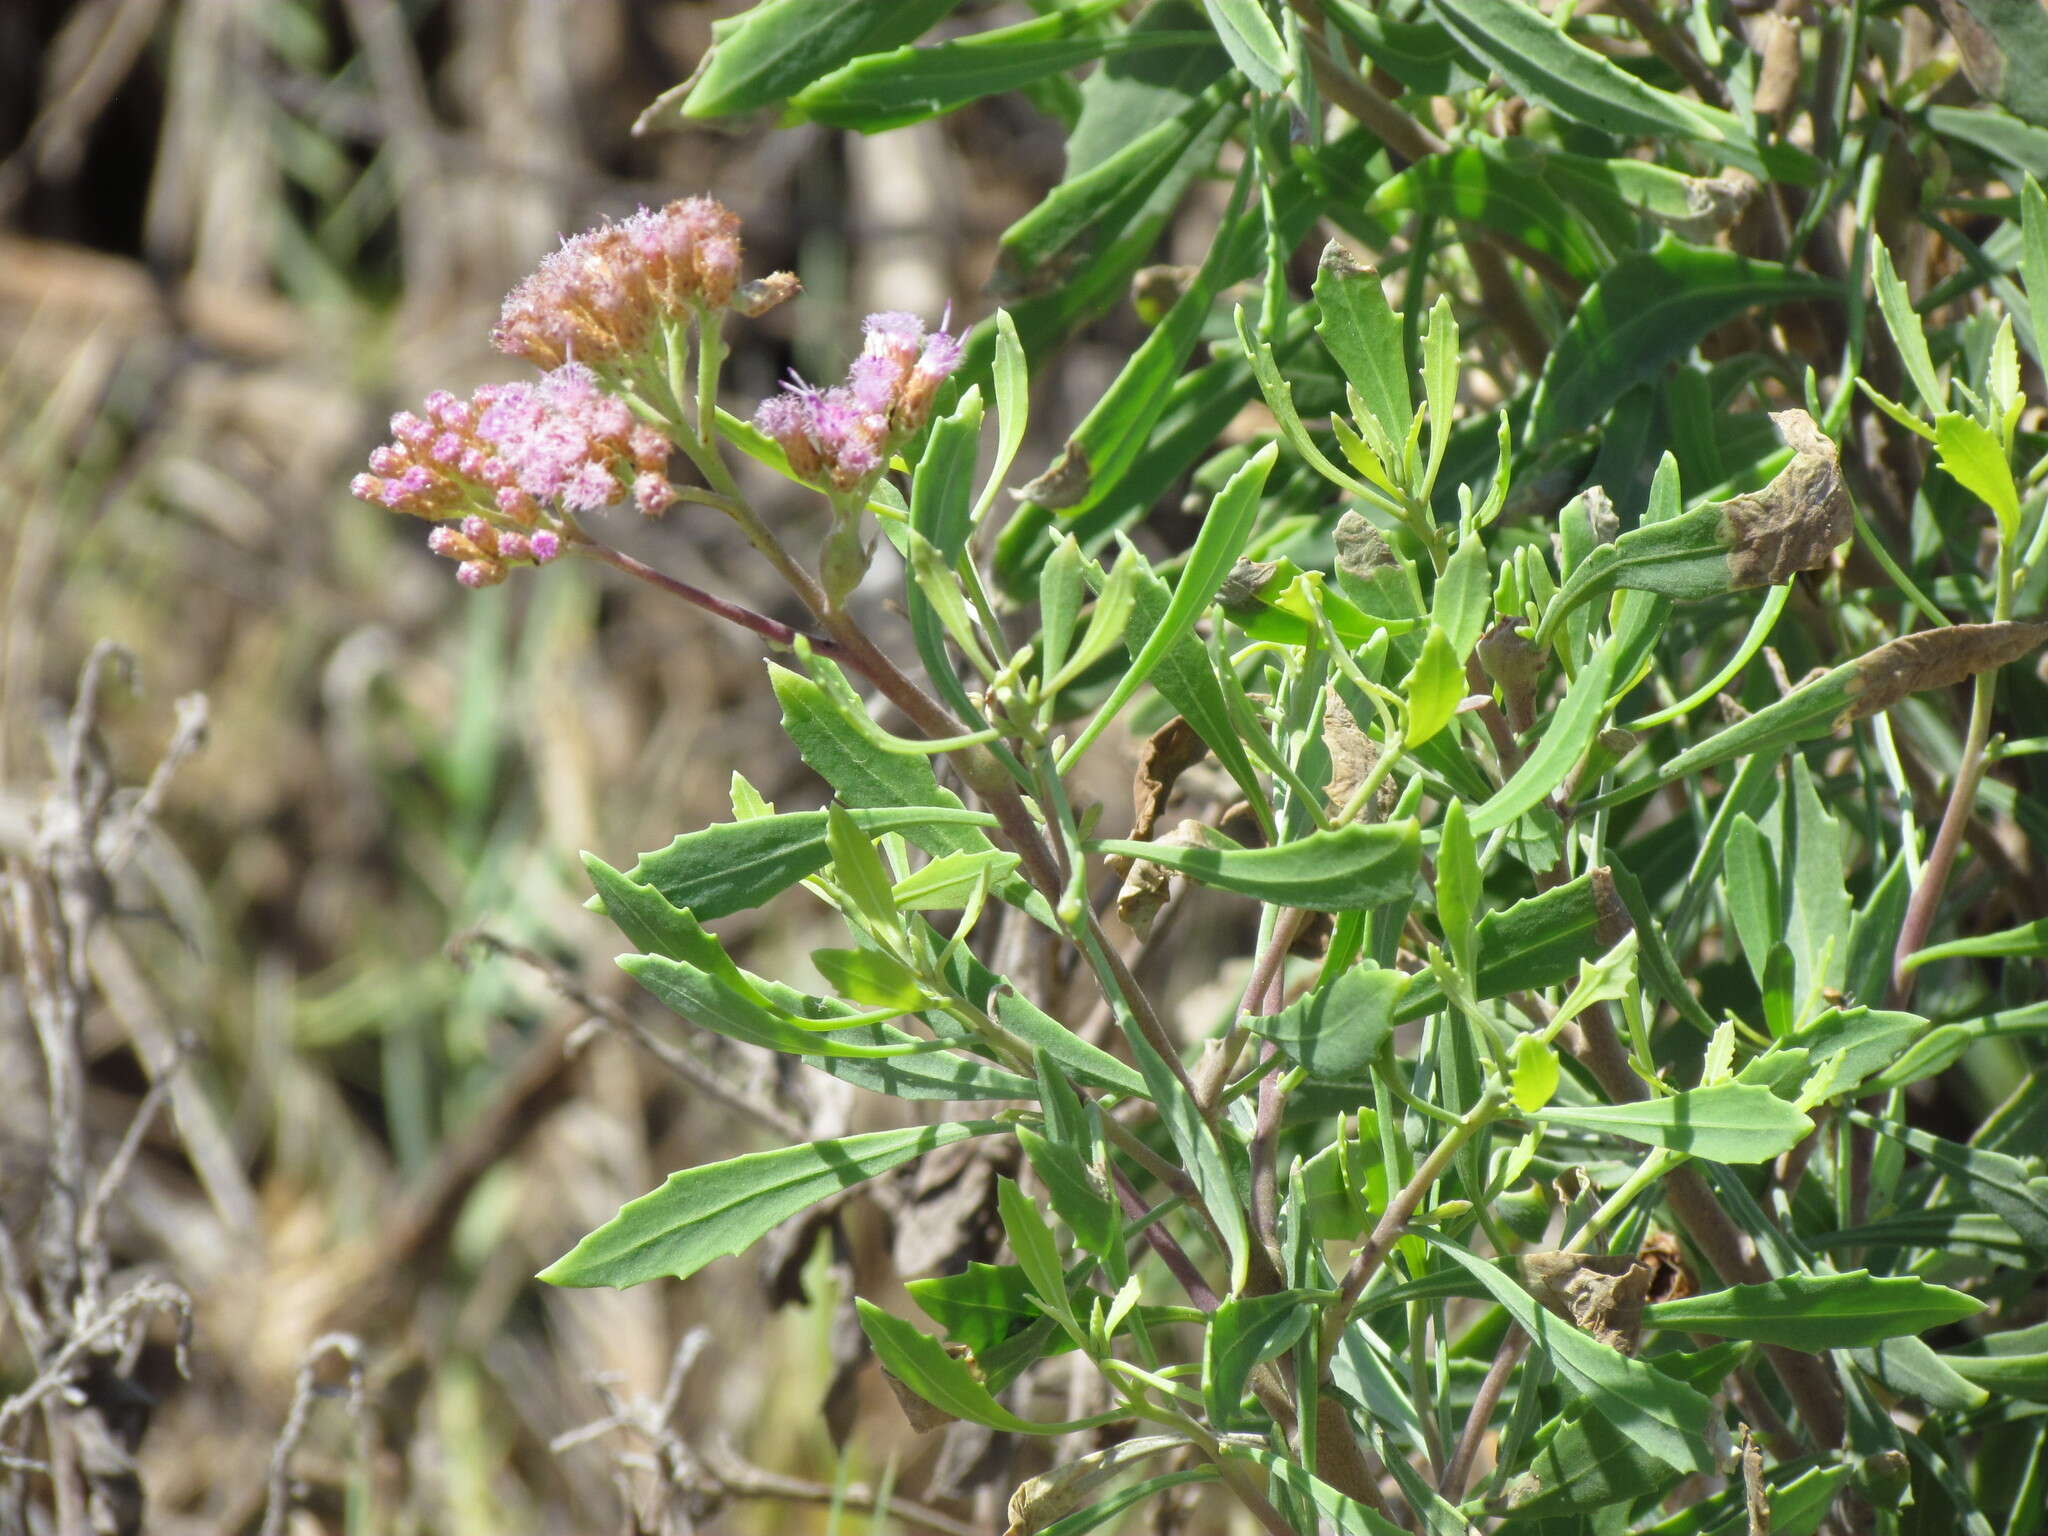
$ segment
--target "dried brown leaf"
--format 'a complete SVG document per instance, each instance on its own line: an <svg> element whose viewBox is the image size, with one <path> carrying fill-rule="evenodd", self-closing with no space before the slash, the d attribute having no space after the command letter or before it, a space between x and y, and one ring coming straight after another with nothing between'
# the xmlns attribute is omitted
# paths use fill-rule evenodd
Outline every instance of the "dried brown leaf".
<svg viewBox="0 0 2048 1536"><path fill-rule="evenodd" d="M1856 672L1847 685L1852 702L1839 719L1842 724L1879 714L1910 694L1945 687L2017 660L2048 642L2048 622L2003 622L1955 625L1900 637L1881 646L1854 662Z"/></svg>
<svg viewBox="0 0 2048 1536"><path fill-rule="evenodd" d="M1600 1341L1627 1354L1633 1350L1652 1279L1651 1268L1626 1255L1604 1255L1550 1251L1522 1255L1518 1262L1523 1283L1543 1306Z"/></svg>
<svg viewBox="0 0 2048 1536"><path fill-rule="evenodd" d="M1823 566L1853 529L1853 510L1842 480L1837 449L1804 410L1790 409L1772 413L1772 420L1795 456L1791 464L1761 490L1733 498L1722 507L1719 534L1728 547L1730 590L1780 584L1797 573Z"/></svg>

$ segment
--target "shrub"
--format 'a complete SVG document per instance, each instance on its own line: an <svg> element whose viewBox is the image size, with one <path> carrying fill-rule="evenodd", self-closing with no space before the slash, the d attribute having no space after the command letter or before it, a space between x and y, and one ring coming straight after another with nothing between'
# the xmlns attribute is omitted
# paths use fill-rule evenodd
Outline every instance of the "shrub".
<svg viewBox="0 0 2048 1536"><path fill-rule="evenodd" d="M1012 1532L1082 1532L1181 1482L1217 1479L1268 1532L1369 1531L2037 1530L2048 1465L2038 1271L2048 1240L2040 1055L2042 685L2021 663L2043 644L2044 446L2022 386L2043 361L2027 295L2048 292L2045 106L2021 66L2048 23L1978 6L1961 64L2002 105L1976 104L1913 14L1861 3L1796 20L1642 3L1575 18L1501 0L1083 3L971 32L945 0L771 0L721 25L711 56L648 120L761 113L879 133L1015 89L1067 125L1067 174L1002 240L993 284L1012 306L957 337L910 315L874 315L843 385L792 385L744 420L718 408L720 363L794 277L744 278L736 220L699 198L574 238L508 300L499 345L553 371L399 418L358 494L437 521L431 544L474 586L566 555L597 559L761 634L789 743L833 792L824 809L780 812L735 773L732 817L620 867L585 857L634 979L684 1019L904 1103L883 1127L677 1172L544 1272L562 1286L684 1279L838 1193L955 1144L1018 1149L993 1187L1008 1260L909 1281L921 1322L863 1300L858 1316L882 1367L923 1414L1031 1437L1103 1434L1015 1489ZM639 513L731 516L802 604L802 626L742 608L611 548L599 518ZM1146 328L1120 372L1011 504L1033 368L1138 282ZM821 994L743 970L706 925L800 886L843 918L848 943L812 954ZM815 490L832 514L818 550L792 550L732 473L735 452ZM1199 269L1143 272L1175 210L1212 177L1231 191ZM1140 738L1132 805L1091 803L1075 773L1113 731ZM1095 1368L1079 1408L1048 1407L1040 1362L1074 1350ZM1183 548L1151 514L1181 489L1203 511ZM1193 904L1249 955L1205 953L1178 919ZM878 582L901 604L897 626L859 598Z"/></svg>

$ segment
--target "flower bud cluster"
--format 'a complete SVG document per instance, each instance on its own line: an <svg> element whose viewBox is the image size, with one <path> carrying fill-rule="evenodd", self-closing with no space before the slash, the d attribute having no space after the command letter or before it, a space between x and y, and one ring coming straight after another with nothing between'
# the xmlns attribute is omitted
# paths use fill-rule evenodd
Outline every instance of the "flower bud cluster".
<svg viewBox="0 0 2048 1536"><path fill-rule="evenodd" d="M737 216L709 197L694 196L565 239L506 299L492 342L501 351L551 370L573 360L600 367L628 361L644 349L661 319L686 317L693 309L722 309L735 302L742 251ZM737 300L748 313L757 313L797 291L795 278L777 274L738 291Z"/></svg>
<svg viewBox="0 0 2048 1536"><path fill-rule="evenodd" d="M822 391L798 381L759 405L753 424L782 448L794 473L807 481L847 492L862 486L880 472L892 447L929 420L938 386L958 367L963 352L960 340L943 329L927 334L919 318L898 311L868 315L864 325L864 344L843 385Z"/></svg>
<svg viewBox="0 0 2048 1536"><path fill-rule="evenodd" d="M390 422L394 440L370 454L370 472L353 479L351 493L390 510L454 525L437 528L428 540L433 552L459 561L457 580L477 588L503 581L510 565L548 563L575 537L573 514L610 507L630 497L645 515L659 515L676 497L664 473L670 446L661 433L636 420L621 400L603 390L589 368L573 363L553 371L536 384L514 383L484 386L465 402L442 390L428 397L422 415L402 411Z"/></svg>

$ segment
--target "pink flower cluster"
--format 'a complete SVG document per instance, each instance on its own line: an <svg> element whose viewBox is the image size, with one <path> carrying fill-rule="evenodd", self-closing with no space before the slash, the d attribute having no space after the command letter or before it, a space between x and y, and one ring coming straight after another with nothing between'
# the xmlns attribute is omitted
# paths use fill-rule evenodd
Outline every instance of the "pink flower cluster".
<svg viewBox="0 0 2048 1536"><path fill-rule="evenodd" d="M492 341L499 350L550 370L572 360L602 366L638 354L661 316L684 316L694 307L721 309L734 301L742 252L737 216L709 197L694 197L571 236L507 297ZM796 291L795 278L779 274L752 287L773 286L777 300Z"/></svg>
<svg viewBox="0 0 2048 1536"><path fill-rule="evenodd" d="M422 415L402 411L390 422L394 441L372 451L369 472L353 479L351 493L390 510L431 520L458 519L457 525L436 528L428 541L433 552L459 561L457 580L476 588L503 581L511 564L547 564L576 536L571 514L610 507L630 496L645 515L659 515L676 497L664 473L670 449L662 434L636 420L622 401L604 391L589 368L573 363L552 371L537 384L513 383L481 387L467 402L441 390L428 397Z"/></svg>
<svg viewBox="0 0 2048 1536"><path fill-rule="evenodd" d="M869 315L864 324L864 344L843 385L822 391L798 381L762 403L755 413L754 426L781 446L794 473L807 481L852 491L880 472L894 443L920 428L929 417L938 386L957 368L962 356L961 340L942 329L928 334L919 318L899 311Z"/></svg>

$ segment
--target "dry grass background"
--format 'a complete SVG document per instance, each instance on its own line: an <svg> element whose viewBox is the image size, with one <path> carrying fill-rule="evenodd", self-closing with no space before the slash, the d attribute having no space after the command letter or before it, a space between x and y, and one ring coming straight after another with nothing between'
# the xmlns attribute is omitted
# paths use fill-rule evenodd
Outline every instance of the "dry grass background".
<svg viewBox="0 0 2048 1536"><path fill-rule="evenodd" d="M826 1487L842 1476L926 1496L978 1453L974 1442L913 1441L870 1367L834 1403L849 1451L837 1457L819 1409L848 1343L832 1243L790 1242L777 1275L731 1260L695 1282L623 1293L546 1293L530 1274L670 1169L766 1145L777 1113L831 1134L869 1110L742 1049L694 1040L667 1066L630 1032L651 1023L609 963L617 939L584 911L578 848L620 859L721 814L732 768L790 804L812 795L765 706L754 640L575 568L471 597L419 546L420 529L349 501L344 486L393 409L515 371L485 345L498 298L559 235L638 204L708 189L747 219L750 271L797 267L810 292L743 337L731 382L749 400L785 366L834 373L867 307L978 312L993 238L1059 170L1057 134L1014 102L871 143L807 128L630 139L635 113L691 67L730 0L82 0L69 6L12 2L0 17L0 844L22 859L52 773L44 743L96 641L133 653L139 688L108 687L99 726L119 782L142 783L165 748L182 694L207 695L211 727L118 876L91 943L84 1124L100 1167L159 1078L169 1085L108 1221L115 1289L155 1276L192 1296L191 1379L176 1375L172 1321L141 1319L128 1360L149 1401L134 1455L152 1532L866 1530L859 1506L734 1496L753 1476L721 1456ZM51 1135L15 929L0 980L0 1208L20 1243L44 1194ZM767 606L777 603L728 531L683 507L635 546L668 569ZM927 1172L917 1231L971 1246L984 1190ZM688 1360L668 1434L621 1427L564 1447L557 1437L661 1391L677 1358ZM837 1233L842 1259L886 1286L887 1216L863 1202ZM744 937L753 968L775 974L819 939L782 908ZM52 1530L39 1474L0 1465L0 1529ZM993 1489L965 1476L952 1529L1001 1529ZM308 1349L337 1328L360 1337L365 1389L352 1417L341 1353ZM0 1399L34 1376L20 1333L0 1317ZM574 1001L501 945L524 946L590 994ZM1060 399L1109 365L1082 347ZM478 928L501 941L450 960L450 941ZM304 1432L272 1467L288 1417ZM812 514L768 490L781 518Z"/></svg>

